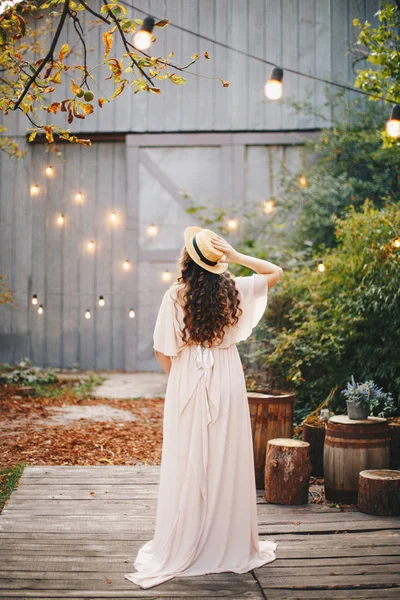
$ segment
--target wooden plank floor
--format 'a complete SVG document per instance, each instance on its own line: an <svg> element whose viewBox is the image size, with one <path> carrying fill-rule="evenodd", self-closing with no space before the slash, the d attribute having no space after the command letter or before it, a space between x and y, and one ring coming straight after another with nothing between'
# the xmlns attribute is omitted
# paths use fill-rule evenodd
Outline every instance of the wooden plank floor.
<svg viewBox="0 0 400 600"><path fill-rule="evenodd" d="M261 489L258 493L258 512L260 535L278 542L277 561L242 575L231 572L187 578L176 578L146 591L125 579L122 573L134 571L133 562L139 547L152 536L154 530L159 472L158 466L115 466L77 467L57 466L53 467L26 467L19 483L0 516L0 598L10 600L18 598L60 599L141 598L222 598L261 600L352 600L372 598L382 600L400 598L400 518L377 518L357 512L344 512L325 503L290 507L266 504Z"/></svg>

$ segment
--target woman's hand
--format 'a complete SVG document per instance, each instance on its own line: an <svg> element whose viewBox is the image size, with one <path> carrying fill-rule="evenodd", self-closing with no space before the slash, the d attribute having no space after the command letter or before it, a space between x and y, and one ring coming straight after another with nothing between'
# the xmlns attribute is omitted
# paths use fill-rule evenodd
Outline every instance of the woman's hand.
<svg viewBox="0 0 400 600"><path fill-rule="evenodd" d="M219 262L237 263L238 254L236 250L223 238L216 233L210 240L214 248L223 252L225 254L217 261Z"/></svg>

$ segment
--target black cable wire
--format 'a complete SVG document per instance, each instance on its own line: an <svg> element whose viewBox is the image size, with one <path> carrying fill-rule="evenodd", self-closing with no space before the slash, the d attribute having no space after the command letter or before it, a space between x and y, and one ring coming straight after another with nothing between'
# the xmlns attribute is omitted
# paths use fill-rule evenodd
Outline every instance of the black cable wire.
<svg viewBox="0 0 400 600"><path fill-rule="evenodd" d="M283 70L299 76L305 77L317 81L349 91L394 104L398 104L398 102L394 100L386 99L380 96L343 84L298 71L285 66L279 65ZM198 33L179 25L170 22L169 26L173 27L186 33L191 34L199 38L257 61L258 61L273 67L278 66L274 63L265 59L246 52L224 43ZM121 4L131 8L140 13L147 15L148 13L124 0L120 0ZM156 19L160 20L159 16L151 15Z"/></svg>

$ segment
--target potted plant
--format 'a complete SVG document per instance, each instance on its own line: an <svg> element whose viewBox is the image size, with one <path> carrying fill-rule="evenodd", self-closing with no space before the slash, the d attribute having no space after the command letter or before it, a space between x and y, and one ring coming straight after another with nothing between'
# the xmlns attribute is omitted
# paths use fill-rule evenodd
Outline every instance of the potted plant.
<svg viewBox="0 0 400 600"><path fill-rule="evenodd" d="M391 394L385 392L375 384L373 380L369 380L363 383L356 383L352 374L351 382L348 383L346 389L342 390L342 393L346 398L347 409L349 418L355 420L367 419L373 409L384 404L390 404L392 399Z"/></svg>

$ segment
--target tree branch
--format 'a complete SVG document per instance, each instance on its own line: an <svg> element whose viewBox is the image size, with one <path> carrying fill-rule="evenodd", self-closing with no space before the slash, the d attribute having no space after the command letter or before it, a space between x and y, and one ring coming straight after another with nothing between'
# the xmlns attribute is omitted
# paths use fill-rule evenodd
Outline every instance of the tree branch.
<svg viewBox="0 0 400 600"><path fill-rule="evenodd" d="M35 71L33 75L29 79L27 84L26 84L22 93L14 105L13 110L18 109L21 103L25 96L28 92L30 87L35 81L37 77L48 62L53 59L53 54L64 25L69 10L69 6L70 0L65 0L64 5L63 11L55 34L53 39L49 50L47 54L39 66Z"/></svg>
<svg viewBox="0 0 400 600"><path fill-rule="evenodd" d="M108 24L111 22L100 13L98 13L88 6L86 2L83 0L79 0L80 4L90 13L100 19L104 22Z"/></svg>
<svg viewBox="0 0 400 600"><path fill-rule="evenodd" d="M123 32L119 22L118 18L114 16L110 10L107 11L112 20L116 25L120 34L123 43L126 50L132 61L132 62L150 84L153 88L154 86L152 80L143 69L139 66L137 62L133 57L131 51L129 50L128 43ZM107 1L103 0L103 4L107 6Z"/></svg>

